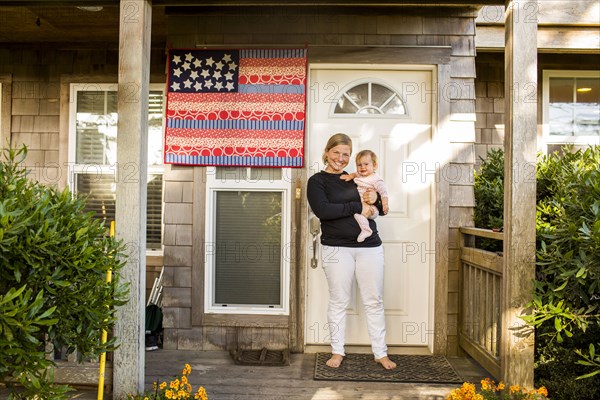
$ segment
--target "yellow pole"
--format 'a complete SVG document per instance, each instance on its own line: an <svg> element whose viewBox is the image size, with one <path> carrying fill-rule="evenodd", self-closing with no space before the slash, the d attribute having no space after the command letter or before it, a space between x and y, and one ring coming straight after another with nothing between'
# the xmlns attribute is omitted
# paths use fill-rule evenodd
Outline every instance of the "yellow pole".
<svg viewBox="0 0 600 400"><path fill-rule="evenodd" d="M98 395L97 400L104 400L104 384L105 378L106 356L106 352L102 352L100 356L99 374L98 383ZM103 328L101 335L101 342L102 344L106 343L107 339L107 330ZM110 237L114 237L115 231L115 222L111 220L110 229ZM112 269L108 269L106 276L106 282L109 283L112 281Z"/></svg>

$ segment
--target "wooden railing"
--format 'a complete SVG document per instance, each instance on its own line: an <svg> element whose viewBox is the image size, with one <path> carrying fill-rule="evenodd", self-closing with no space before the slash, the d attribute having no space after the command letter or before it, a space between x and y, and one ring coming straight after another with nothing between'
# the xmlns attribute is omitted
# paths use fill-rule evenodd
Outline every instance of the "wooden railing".
<svg viewBox="0 0 600 400"><path fill-rule="evenodd" d="M460 228L462 238L461 249L460 284L459 333L459 345L498 380L500 376L500 351L501 319L502 271L503 260L501 252L492 252L475 248L475 238L483 238L503 241L503 233L477 228Z"/></svg>

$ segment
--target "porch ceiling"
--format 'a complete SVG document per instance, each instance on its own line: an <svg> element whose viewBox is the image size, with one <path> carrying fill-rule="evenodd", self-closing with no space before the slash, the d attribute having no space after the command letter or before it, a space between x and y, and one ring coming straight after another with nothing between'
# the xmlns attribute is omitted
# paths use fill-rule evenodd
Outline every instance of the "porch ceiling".
<svg viewBox="0 0 600 400"><path fill-rule="evenodd" d="M58 43L92 47L99 43L118 43L119 27L119 7L113 1L111 5L104 5L100 11L88 11L79 8L83 3L91 7L91 2L81 1L75 6L72 2L32 2L0 1L0 43ZM153 7L153 21L152 38L153 42L164 43L166 36L166 20L164 7ZM21 6L2 6L7 3L18 4ZM95 1L94 8L99 4ZM27 7L21 4L28 3ZM99 3L110 3L105 1ZM69 3L73 5L63 5Z"/></svg>
<svg viewBox="0 0 600 400"><path fill-rule="evenodd" d="M99 43L118 44L119 14L119 0L0 0L0 43L56 43L93 46ZM351 12L370 13L385 13L387 9L402 8L408 13L424 8L444 7L477 8L482 6L503 4L503 0L483 0L468 2L459 2L455 0L423 0L419 1L403 0L356 1L352 0L338 0L320 1L312 0L280 2L268 0L216 0L199 2L190 0L169 1L165 0L153 0L152 42L158 44L166 42L166 15L196 14L217 12L256 13L262 10L276 7L292 13L310 10L330 14Z"/></svg>

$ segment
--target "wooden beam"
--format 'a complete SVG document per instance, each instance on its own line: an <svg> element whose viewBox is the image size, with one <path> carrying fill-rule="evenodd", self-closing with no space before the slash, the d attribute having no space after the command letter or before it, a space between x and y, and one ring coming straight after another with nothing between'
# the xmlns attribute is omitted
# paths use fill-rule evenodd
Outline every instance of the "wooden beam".
<svg viewBox="0 0 600 400"><path fill-rule="evenodd" d="M227 6L231 7L248 6L266 7L279 6L291 7L310 6L354 6L375 7L400 6L404 7L409 6L429 6L433 7L446 6L472 6L495 5L502 4L502 0L483 0L468 2L460 2L456 0L428 0L418 1L396 0L380 0L376 2L367 2L356 0L331 0L327 1L315 0L292 1L286 2L271 0L214 0L210 1L186 0L171 1L169 0L154 0L152 5L181 6L183 5L208 7L215 6ZM10 6L38 6L42 5L63 6L104 6L117 5L120 0L3 0L0 4Z"/></svg>
<svg viewBox="0 0 600 400"><path fill-rule="evenodd" d="M570 0L568 1L539 1L536 6L522 11L521 16L530 20L538 22L538 27L545 26L579 26L588 26L597 28L599 24L600 4L597 0ZM501 6L485 6L481 8L475 21L478 26L491 24L504 25L504 5Z"/></svg>
<svg viewBox="0 0 600 400"><path fill-rule="evenodd" d="M599 27L559 26L538 26L537 45L539 53L548 52L557 53L591 53L596 54L600 53L600 37L598 34ZM504 26L500 25L477 26L475 41L477 50L492 51L503 51L505 47Z"/></svg>
<svg viewBox="0 0 600 400"><path fill-rule="evenodd" d="M537 0L506 0L505 99L505 145L504 218L504 242L502 304L502 326L500 351L502 378L506 384L533 387L534 357L534 331L519 317L527 313L525 306L532 298L535 269L536 177L535 173L537 118L537 50L536 46L537 24L522 17L524 10L537 8Z"/></svg>
<svg viewBox="0 0 600 400"><path fill-rule="evenodd" d="M11 142L11 129L12 91L12 74L0 74L0 149L10 146Z"/></svg>
<svg viewBox="0 0 600 400"><path fill-rule="evenodd" d="M122 273L122 281L129 283L129 302L118 309L117 322L115 326L115 335L120 346L114 353L114 387L113 398L119 399L126 398L128 393L141 393L144 387L145 335L146 215L147 184L148 106L149 91L150 59L151 5L149 0L122 0L120 8L118 89L118 115L116 195L116 234L127 246L128 259Z"/></svg>

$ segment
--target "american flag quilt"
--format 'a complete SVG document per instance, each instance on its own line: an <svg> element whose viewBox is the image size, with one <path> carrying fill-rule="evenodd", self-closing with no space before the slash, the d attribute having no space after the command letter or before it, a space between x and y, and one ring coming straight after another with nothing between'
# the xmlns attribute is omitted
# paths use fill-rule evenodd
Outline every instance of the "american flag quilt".
<svg viewBox="0 0 600 400"><path fill-rule="evenodd" d="M307 58L306 49L278 49L192 50L176 49L170 51L168 57L167 107L164 147L165 163L185 165L270 167L302 167L304 159L304 140L306 105L306 84Z"/></svg>

